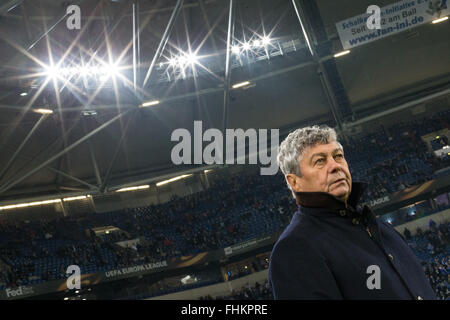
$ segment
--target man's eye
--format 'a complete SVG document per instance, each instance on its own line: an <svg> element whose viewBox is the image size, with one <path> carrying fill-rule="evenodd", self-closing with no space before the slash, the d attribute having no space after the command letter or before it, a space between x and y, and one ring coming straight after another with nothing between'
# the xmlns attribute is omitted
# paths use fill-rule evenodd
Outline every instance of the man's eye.
<svg viewBox="0 0 450 320"><path fill-rule="evenodd" d="M340 157L342 158L345 156L342 154L337 154L336 157Z"/></svg>
<svg viewBox="0 0 450 320"><path fill-rule="evenodd" d="M320 161L325 161L323 160L325 159L321 158L319 159L315 162L316 164Z"/></svg>

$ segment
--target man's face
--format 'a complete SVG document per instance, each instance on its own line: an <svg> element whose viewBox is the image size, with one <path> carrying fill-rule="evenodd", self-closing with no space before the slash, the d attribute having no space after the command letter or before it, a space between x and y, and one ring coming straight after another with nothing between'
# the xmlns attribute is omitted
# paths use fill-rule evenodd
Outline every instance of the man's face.
<svg viewBox="0 0 450 320"><path fill-rule="evenodd" d="M287 174L288 181L294 191L313 192L327 192L346 202L351 192L352 180L348 165L345 159L343 151L335 141L327 144L318 144L305 150L299 165L302 175L301 179L293 174Z"/></svg>

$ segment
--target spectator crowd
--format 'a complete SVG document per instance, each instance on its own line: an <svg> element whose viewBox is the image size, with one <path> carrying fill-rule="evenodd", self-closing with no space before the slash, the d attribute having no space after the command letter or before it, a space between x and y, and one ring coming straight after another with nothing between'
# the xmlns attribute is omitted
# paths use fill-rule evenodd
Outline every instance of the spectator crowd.
<svg viewBox="0 0 450 320"><path fill-rule="evenodd" d="M289 222L292 214L296 209L296 204L287 188L283 176L279 173L274 176L263 176L256 174L229 176L221 170L216 170L209 189L183 197L173 197L169 202L140 208L130 208L108 213L88 213L75 217L60 217L50 220L20 221L0 220L0 289L43 282L66 277L65 268L73 263L79 265L83 273L106 271L138 264L164 260L224 248L260 236L281 232ZM369 183L369 188L361 201L369 201L432 179L435 171L450 166L450 158L439 158L429 151L419 136L448 127L448 114L444 117L419 120L386 129L357 138L348 138L342 142L354 181L365 181ZM432 256L448 253L448 226L443 229L432 227L422 234L427 247L418 244L416 250L428 250ZM441 270L448 270L448 258L444 264L440 258L424 266L434 283L436 291L448 296L443 286ZM108 235L97 235L92 230L99 227L112 225L122 231ZM127 247L119 246L116 242L139 239L137 244ZM254 295L251 288L242 293L248 296Z"/></svg>

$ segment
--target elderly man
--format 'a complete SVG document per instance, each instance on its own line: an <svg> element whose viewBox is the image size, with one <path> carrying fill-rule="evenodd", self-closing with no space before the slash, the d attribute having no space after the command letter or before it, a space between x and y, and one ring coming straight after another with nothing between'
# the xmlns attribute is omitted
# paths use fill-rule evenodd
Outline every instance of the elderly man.
<svg viewBox="0 0 450 320"><path fill-rule="evenodd" d="M270 259L269 276L275 299L437 299L416 257L398 232L389 225L377 220L366 205L362 210L358 205L358 201L367 185L359 182L353 182L344 154L343 146L337 141L336 132L327 126L313 126L295 130L281 143L278 156L278 163L298 204L298 210L274 246Z"/></svg>

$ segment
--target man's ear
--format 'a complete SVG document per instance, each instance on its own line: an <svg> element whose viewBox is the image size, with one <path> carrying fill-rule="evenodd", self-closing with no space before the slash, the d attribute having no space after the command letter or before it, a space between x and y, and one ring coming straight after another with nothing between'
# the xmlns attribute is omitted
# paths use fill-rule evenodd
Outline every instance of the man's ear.
<svg viewBox="0 0 450 320"><path fill-rule="evenodd" d="M301 179L297 176L294 174L287 174L286 177L286 179L291 187L295 192L301 192L302 190L301 183Z"/></svg>

